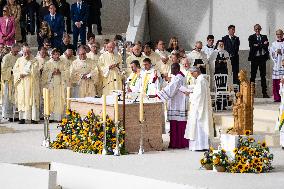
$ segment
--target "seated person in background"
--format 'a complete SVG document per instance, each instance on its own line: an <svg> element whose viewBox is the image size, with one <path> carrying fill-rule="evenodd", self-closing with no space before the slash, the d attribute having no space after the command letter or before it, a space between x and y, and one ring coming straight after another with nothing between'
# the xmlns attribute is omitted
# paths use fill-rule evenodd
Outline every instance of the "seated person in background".
<svg viewBox="0 0 284 189"><path fill-rule="evenodd" d="M191 66L195 66L199 67L202 74L206 74L209 70L208 65L207 67L208 59L207 61L207 56L202 50L202 46L203 46L201 41L197 41L195 44L195 47L193 51L192 51L187 55L189 59L193 65Z"/></svg>
<svg viewBox="0 0 284 189"><path fill-rule="evenodd" d="M52 33L50 28L47 22L45 21L43 21L42 20L40 29L37 35L38 48L39 50L42 46L43 48L44 40L46 39L50 40L52 36Z"/></svg>
<svg viewBox="0 0 284 189"><path fill-rule="evenodd" d="M178 42L178 38L176 37L172 37L170 40L167 51L170 53L174 52L173 51L177 53L178 53L180 48Z"/></svg>
<svg viewBox="0 0 284 189"><path fill-rule="evenodd" d="M76 51L76 49L71 42L71 37L70 35L65 33L63 36L62 45L61 43L60 50L61 54L62 54L68 49L72 49L75 56L76 52L75 49Z"/></svg>
<svg viewBox="0 0 284 189"><path fill-rule="evenodd" d="M209 59L210 73L211 89L214 89L215 86L214 81L214 75L217 74L227 74L228 76L228 85L231 90L233 88L232 69L231 63L230 59L229 54L225 49L224 51L224 43L222 40L218 40L216 44L216 48L211 55Z"/></svg>

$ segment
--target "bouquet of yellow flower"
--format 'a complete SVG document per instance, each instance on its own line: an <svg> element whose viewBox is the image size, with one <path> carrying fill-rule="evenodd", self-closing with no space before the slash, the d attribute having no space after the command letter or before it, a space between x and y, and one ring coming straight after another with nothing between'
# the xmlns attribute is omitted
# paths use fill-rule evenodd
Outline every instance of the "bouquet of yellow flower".
<svg viewBox="0 0 284 189"><path fill-rule="evenodd" d="M59 126L61 129L60 133L57 136L55 141L51 145L52 148L57 149L69 149L75 152L95 154L101 154L103 149L103 140L104 134L103 125L100 117L97 115L91 110L83 120L80 115L74 111L70 110L67 110L65 119L64 117L61 122ZM114 122L107 116L106 127L106 132L107 143L106 145L108 154L112 154L116 146L116 131ZM119 126L119 140L120 150L121 154L127 154L124 143L125 132L120 124Z"/></svg>
<svg viewBox="0 0 284 189"><path fill-rule="evenodd" d="M230 165L230 163L227 155L225 150L223 148L222 150L218 150L218 151L212 154L213 161L213 165L217 171L221 172L225 172Z"/></svg>
<svg viewBox="0 0 284 189"><path fill-rule="evenodd" d="M235 158L230 167L229 166L229 171L233 173L259 173L268 172L273 169L272 164L273 158L273 154L269 153L269 148L267 147L265 142L260 142L256 143L255 139L251 137L249 137L250 133L250 131L246 131L246 137L239 136L239 142L238 146L234 150Z"/></svg>
<svg viewBox="0 0 284 189"><path fill-rule="evenodd" d="M213 149L211 146L210 149L211 150L204 152L204 156L203 157L200 161L201 165L201 167L205 168L207 170L212 170L213 168Z"/></svg>

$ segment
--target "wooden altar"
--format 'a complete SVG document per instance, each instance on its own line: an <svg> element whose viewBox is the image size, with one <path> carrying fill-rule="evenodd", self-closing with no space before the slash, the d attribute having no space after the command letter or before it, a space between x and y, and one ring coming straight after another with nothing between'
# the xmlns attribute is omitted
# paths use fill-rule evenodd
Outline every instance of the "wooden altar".
<svg viewBox="0 0 284 189"><path fill-rule="evenodd" d="M145 121L144 126L144 147L145 151L158 151L163 149L163 141L162 139L163 129L165 125L164 111L164 107L163 102L157 101L144 102L144 117ZM126 133L125 142L126 150L131 153L138 152L139 148L140 135L139 114L139 103L134 103L131 101L127 101L125 109L126 109L125 131ZM101 115L102 113L102 102L100 98L89 98L87 100L83 98L81 99L70 99L70 105L71 109L77 111L81 116L85 116L93 108L94 113ZM114 119L114 107L112 99L109 95L107 101L106 111L110 118ZM122 102L119 102L118 108L119 110L119 120L122 121L123 115L123 107Z"/></svg>

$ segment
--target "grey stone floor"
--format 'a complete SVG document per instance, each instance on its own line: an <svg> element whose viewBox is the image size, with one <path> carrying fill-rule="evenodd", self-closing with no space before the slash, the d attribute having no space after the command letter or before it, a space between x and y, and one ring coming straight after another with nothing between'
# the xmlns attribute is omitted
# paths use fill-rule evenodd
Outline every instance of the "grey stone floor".
<svg viewBox="0 0 284 189"><path fill-rule="evenodd" d="M43 138L43 124L33 125L27 124L25 125L13 124L6 122L0 124L0 162L16 163L37 162L48 162L52 161L92 168L118 172L145 177L172 182L192 186L198 188L208 188L212 189L229 188L236 189L251 188L249 189L260 188L266 189L270 188L277 189L283 188L284 180L284 151L279 148L273 148L272 151L275 156L274 164L275 170L267 174L239 174L217 173L210 171L199 170L199 160L202 156L202 152L191 152L187 150L168 150L160 152L148 152L141 156L133 154L117 157L112 156L90 155L76 153L66 150L52 150L41 147L41 143ZM51 135L53 139L58 131L55 124L51 124ZM164 136L165 146L168 144L168 136Z"/></svg>

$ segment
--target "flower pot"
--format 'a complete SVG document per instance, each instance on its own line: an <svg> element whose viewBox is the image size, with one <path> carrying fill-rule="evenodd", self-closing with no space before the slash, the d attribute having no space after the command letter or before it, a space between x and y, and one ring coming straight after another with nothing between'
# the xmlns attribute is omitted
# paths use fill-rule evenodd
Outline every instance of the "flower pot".
<svg viewBox="0 0 284 189"><path fill-rule="evenodd" d="M225 172L226 171L225 167L221 166L214 166L214 168L215 168L217 172Z"/></svg>
<svg viewBox="0 0 284 189"><path fill-rule="evenodd" d="M205 164L204 167L206 170L213 170L213 165L209 164Z"/></svg>

